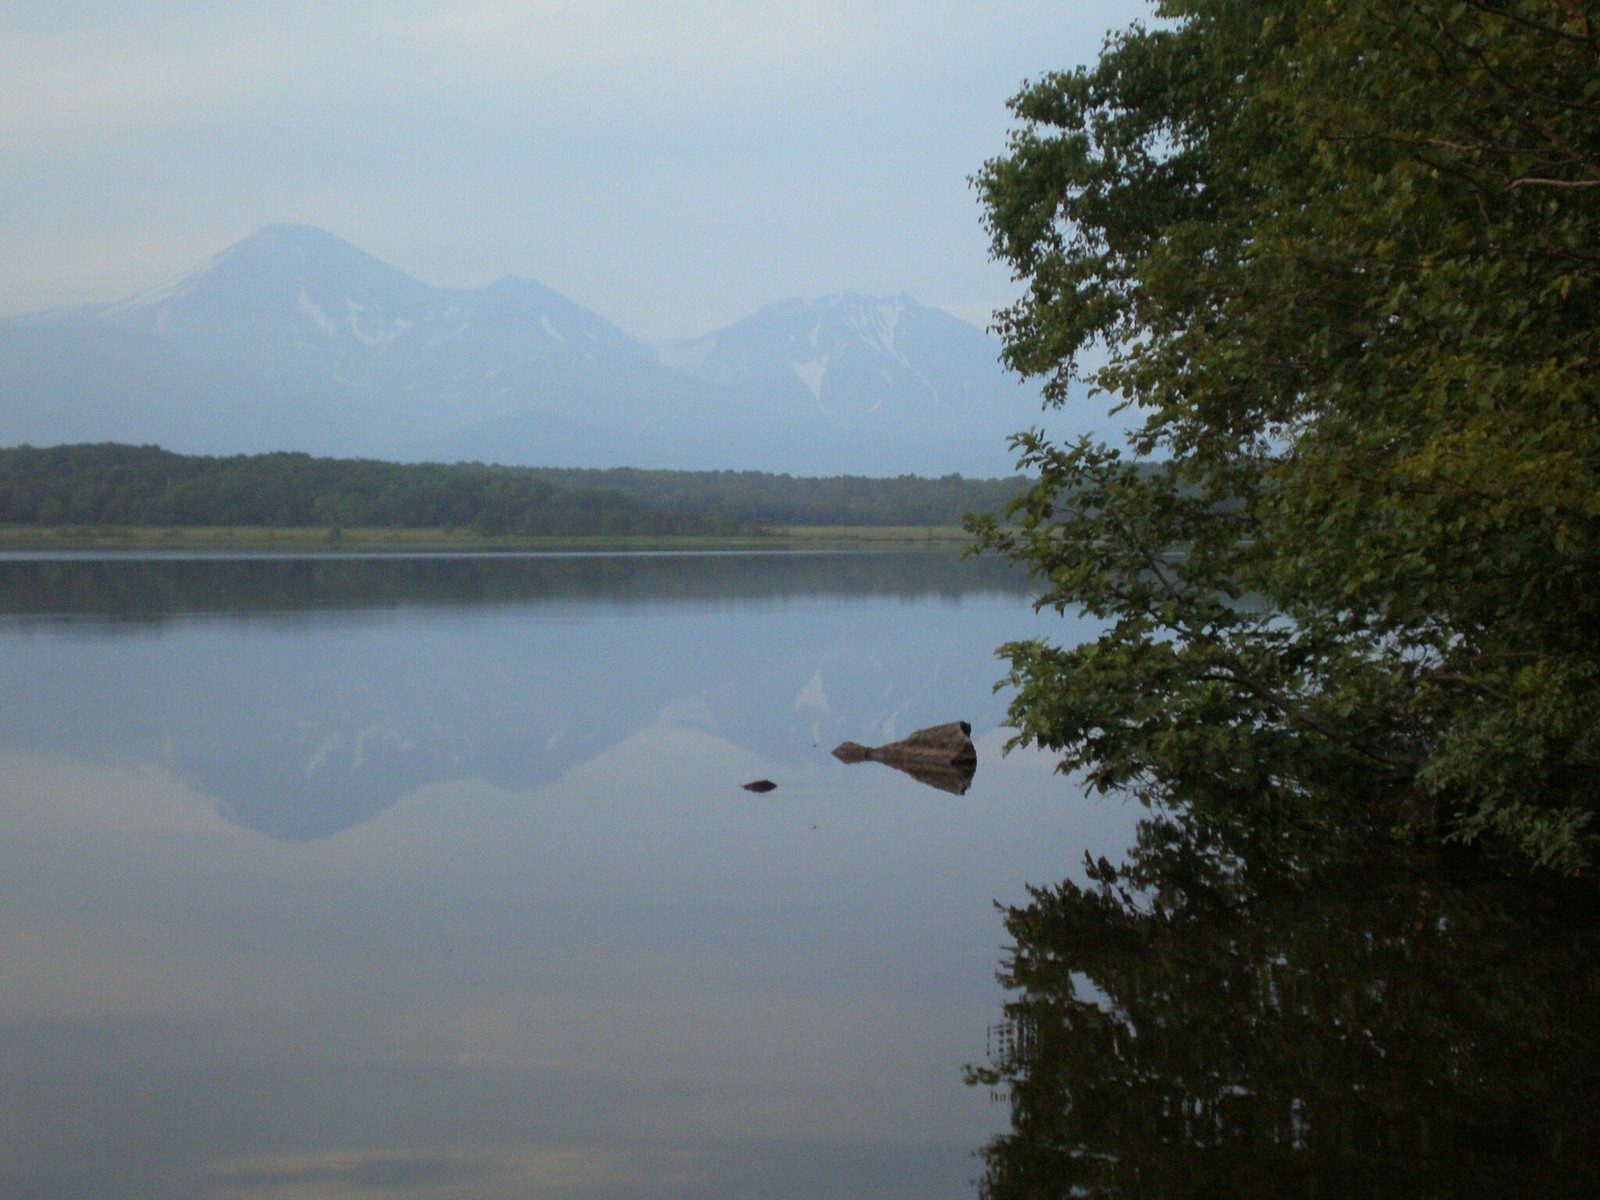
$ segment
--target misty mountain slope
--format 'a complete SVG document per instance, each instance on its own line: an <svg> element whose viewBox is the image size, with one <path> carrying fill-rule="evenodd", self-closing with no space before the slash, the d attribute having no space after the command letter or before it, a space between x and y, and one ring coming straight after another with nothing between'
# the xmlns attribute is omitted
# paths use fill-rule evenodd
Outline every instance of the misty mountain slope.
<svg viewBox="0 0 1600 1200"><path fill-rule="evenodd" d="M297 312L307 329L375 346L405 329L408 316L436 301L438 292L322 230L304 226L268 226L217 255L196 272L171 285L115 304L91 306L89 312L102 320L143 328L167 337L252 337L287 333L296 327L284 317Z"/></svg>
<svg viewBox="0 0 1600 1200"><path fill-rule="evenodd" d="M508 278L478 289L439 288L420 282L322 230L273 225L245 239L170 286L117 302L0 320L0 444L94 441L154 442L182 452L222 454L291 449L326 455L398 459L483 460L517 465L761 470L811 475L1008 475L1007 434L1039 420L1037 389L1023 387L998 365L998 343L983 331L906 297L843 296L777 303L702 339L652 346L533 280Z"/></svg>
<svg viewBox="0 0 1600 1200"><path fill-rule="evenodd" d="M999 346L979 329L905 297L878 298L847 294L827 298L782 301L705 338L660 348L662 359L706 380L779 408L855 424L894 424L910 419L948 421L984 399L1001 399L1015 389L997 363ZM979 374L971 368L979 361L994 368Z"/></svg>

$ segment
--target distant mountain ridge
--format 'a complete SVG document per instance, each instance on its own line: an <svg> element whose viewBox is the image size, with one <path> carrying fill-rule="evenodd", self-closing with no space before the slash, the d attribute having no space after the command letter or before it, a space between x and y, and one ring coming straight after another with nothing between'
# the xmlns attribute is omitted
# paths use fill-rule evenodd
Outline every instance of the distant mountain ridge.
<svg viewBox="0 0 1600 1200"><path fill-rule="evenodd" d="M273 225L230 247L178 283L125 300L0 320L0 444L108 441L151 443L190 453L228 454L290 449L325 455L546 466L759 470L814 475L1005 475L1013 470L1007 435L1040 421L1038 395L1000 367L998 343L982 330L906 297L839 296L780 302L701 339L651 345L535 281L510 277L470 291L424 284L321 229Z"/></svg>

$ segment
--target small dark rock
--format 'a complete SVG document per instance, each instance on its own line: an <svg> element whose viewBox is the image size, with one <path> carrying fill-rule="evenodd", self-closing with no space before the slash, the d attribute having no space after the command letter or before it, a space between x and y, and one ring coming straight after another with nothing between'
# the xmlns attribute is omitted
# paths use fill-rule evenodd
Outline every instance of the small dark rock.
<svg viewBox="0 0 1600 1200"><path fill-rule="evenodd" d="M764 779L760 779L743 785L744 790L760 793L765 793L776 789L777 785L772 781Z"/></svg>

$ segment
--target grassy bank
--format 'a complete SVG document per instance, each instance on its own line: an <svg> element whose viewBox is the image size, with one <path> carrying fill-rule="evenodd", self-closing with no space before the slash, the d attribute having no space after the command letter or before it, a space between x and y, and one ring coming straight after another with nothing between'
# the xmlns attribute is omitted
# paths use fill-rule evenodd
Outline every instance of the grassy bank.
<svg viewBox="0 0 1600 1200"><path fill-rule="evenodd" d="M616 550L846 548L959 547L969 539L959 527L795 526L736 536L568 537L490 536L462 529L206 527L84 526L55 527L0 525L0 551L55 551L59 550L320 553L390 552L521 552L571 550Z"/></svg>

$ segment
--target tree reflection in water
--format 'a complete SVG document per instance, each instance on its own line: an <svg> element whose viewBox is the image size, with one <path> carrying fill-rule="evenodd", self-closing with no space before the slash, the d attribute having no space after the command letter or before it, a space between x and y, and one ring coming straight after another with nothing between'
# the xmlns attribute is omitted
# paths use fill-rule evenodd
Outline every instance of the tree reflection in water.
<svg viewBox="0 0 1600 1200"><path fill-rule="evenodd" d="M991 1040L991 1060L969 1077L1010 1100L1012 1128L985 1147L984 1197L1415 1197L1600 1195L1599 938L1593 889L1508 880L1474 865L1331 836L1225 835L1183 808L1145 823L1127 864L1091 863L1088 887L1065 881L1006 914L1014 943L999 978L1014 994Z"/></svg>

